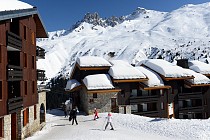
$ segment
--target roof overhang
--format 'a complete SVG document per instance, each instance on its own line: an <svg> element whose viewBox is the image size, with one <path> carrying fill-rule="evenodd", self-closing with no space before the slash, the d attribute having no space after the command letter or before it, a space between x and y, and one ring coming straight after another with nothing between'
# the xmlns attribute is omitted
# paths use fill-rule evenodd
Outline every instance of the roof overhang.
<svg viewBox="0 0 210 140"><path fill-rule="evenodd" d="M36 7L33 8L25 9L17 10L5 11L1 11L0 14L0 21L16 18L28 16L32 15L33 16L37 26L36 29L36 34L37 38L48 38L48 34L39 14L39 13Z"/></svg>
<svg viewBox="0 0 210 140"><path fill-rule="evenodd" d="M113 79L113 82L118 83L125 83L136 82L140 82L147 81L150 79L146 78L141 78L143 79Z"/></svg>
<svg viewBox="0 0 210 140"><path fill-rule="evenodd" d="M140 83L139 87L140 85L140 89L141 88L145 90L152 90L165 89L169 89L172 87L170 86L165 85L163 86L156 86L150 87L147 85L143 83Z"/></svg>
<svg viewBox="0 0 210 140"><path fill-rule="evenodd" d="M83 86L84 85L79 85L81 86L78 86L70 90L66 90L65 92L74 92L80 90Z"/></svg>
<svg viewBox="0 0 210 140"><path fill-rule="evenodd" d="M179 80L193 79L196 77L193 76L179 77L166 77L162 75L160 75L161 78L166 81Z"/></svg>
<svg viewBox="0 0 210 140"><path fill-rule="evenodd" d="M97 90L87 90L87 93L102 93L100 94L105 93L118 92L122 91L120 90L122 89L97 89L99 90L95 89Z"/></svg>
<svg viewBox="0 0 210 140"><path fill-rule="evenodd" d="M70 76L70 79L72 79L76 69L77 68L80 70L86 70L84 71L93 70L109 70L110 66L99 66L95 67L97 66L93 67L82 67L76 62Z"/></svg>
<svg viewBox="0 0 210 140"><path fill-rule="evenodd" d="M190 82L185 80L186 81L184 81L186 86L193 87L199 87L210 86L210 84L194 84Z"/></svg>

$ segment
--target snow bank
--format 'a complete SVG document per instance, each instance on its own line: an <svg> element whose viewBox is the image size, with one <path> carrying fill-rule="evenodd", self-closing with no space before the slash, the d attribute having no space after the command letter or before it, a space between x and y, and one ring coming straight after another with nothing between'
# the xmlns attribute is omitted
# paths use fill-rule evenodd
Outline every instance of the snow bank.
<svg viewBox="0 0 210 140"><path fill-rule="evenodd" d="M89 75L84 78L83 81L88 90L104 89L113 89L114 87L111 81L111 79L109 75L107 74L97 74L93 75Z"/></svg>

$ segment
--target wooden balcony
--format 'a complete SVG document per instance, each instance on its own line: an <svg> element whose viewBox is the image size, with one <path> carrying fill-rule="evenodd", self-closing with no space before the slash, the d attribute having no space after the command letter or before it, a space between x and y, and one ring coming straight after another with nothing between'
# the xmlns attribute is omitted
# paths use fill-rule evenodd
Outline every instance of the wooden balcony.
<svg viewBox="0 0 210 140"><path fill-rule="evenodd" d="M38 46L37 45L36 53L37 59L45 59L45 50L42 48Z"/></svg>
<svg viewBox="0 0 210 140"><path fill-rule="evenodd" d="M40 81L45 81L46 80L45 76L45 72L46 71L42 70L37 69L37 80Z"/></svg>
<svg viewBox="0 0 210 140"><path fill-rule="evenodd" d="M19 109L20 111L23 107L23 97L18 97L14 98L8 99L8 114L11 114L18 111Z"/></svg>
<svg viewBox="0 0 210 140"><path fill-rule="evenodd" d="M154 95L152 96L134 96L130 97L130 104L143 103L158 102L158 101L160 97L159 95Z"/></svg>
<svg viewBox="0 0 210 140"><path fill-rule="evenodd" d="M12 65L8 65L7 68L7 75L8 81L19 81L23 79L23 71L21 67L19 66Z"/></svg>
<svg viewBox="0 0 210 140"><path fill-rule="evenodd" d="M7 31L7 47L8 51L21 51L22 47L22 41L21 37L11 32Z"/></svg>
<svg viewBox="0 0 210 140"><path fill-rule="evenodd" d="M203 106L196 106L192 107L185 107L179 108L179 113L183 113L196 112L201 112L205 109L204 108Z"/></svg>
<svg viewBox="0 0 210 140"><path fill-rule="evenodd" d="M132 114L144 116L153 117L158 117L159 116L159 112L157 111L143 111L145 112L141 111L143 112L138 112L132 113Z"/></svg>

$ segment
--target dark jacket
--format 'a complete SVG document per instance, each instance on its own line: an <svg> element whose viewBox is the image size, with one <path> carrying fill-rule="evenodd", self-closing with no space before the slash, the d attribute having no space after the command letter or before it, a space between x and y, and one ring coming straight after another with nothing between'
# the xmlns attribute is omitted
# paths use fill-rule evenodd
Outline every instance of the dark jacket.
<svg viewBox="0 0 210 140"><path fill-rule="evenodd" d="M72 116L72 118L76 118L78 110L77 112L77 109L72 109L70 113L70 116Z"/></svg>

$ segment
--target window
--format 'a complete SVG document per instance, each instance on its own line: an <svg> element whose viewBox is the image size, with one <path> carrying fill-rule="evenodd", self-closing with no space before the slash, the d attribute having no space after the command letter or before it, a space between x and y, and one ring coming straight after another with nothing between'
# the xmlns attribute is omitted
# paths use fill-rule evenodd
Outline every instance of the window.
<svg viewBox="0 0 210 140"><path fill-rule="evenodd" d="M137 95L137 89L132 89L131 94L131 98L132 96L136 97Z"/></svg>
<svg viewBox="0 0 210 140"><path fill-rule="evenodd" d="M23 126L26 126L27 123L29 123L29 109L28 108L24 110L23 113Z"/></svg>
<svg viewBox="0 0 210 140"><path fill-rule="evenodd" d="M24 92L26 96L27 94L27 81L24 81Z"/></svg>
<svg viewBox="0 0 210 140"><path fill-rule="evenodd" d="M36 68L35 67L35 56L32 56L32 69Z"/></svg>
<svg viewBox="0 0 210 140"><path fill-rule="evenodd" d="M93 93L93 98L97 98L97 93Z"/></svg>
<svg viewBox="0 0 210 140"><path fill-rule="evenodd" d="M36 93L35 92L35 81L32 81L32 94Z"/></svg>
<svg viewBox="0 0 210 140"><path fill-rule="evenodd" d="M31 35L31 41L34 46L35 44L35 34L32 30Z"/></svg>
<svg viewBox="0 0 210 140"><path fill-rule="evenodd" d="M136 103L135 105L131 105L131 112L133 113L138 112L138 105Z"/></svg>
<svg viewBox="0 0 210 140"><path fill-rule="evenodd" d="M24 26L24 38L26 41L27 32L27 28L28 27Z"/></svg>
<svg viewBox="0 0 210 140"><path fill-rule="evenodd" d="M37 110L36 109L36 105L34 105L34 120L38 119L37 118L37 114L36 116Z"/></svg>
<svg viewBox="0 0 210 140"><path fill-rule="evenodd" d="M2 98L2 81L0 81L0 101Z"/></svg>
<svg viewBox="0 0 210 140"><path fill-rule="evenodd" d="M164 110L164 102L161 102L161 110Z"/></svg>
<svg viewBox="0 0 210 140"><path fill-rule="evenodd" d="M28 54L24 53L24 67L27 67L27 55Z"/></svg>
<svg viewBox="0 0 210 140"><path fill-rule="evenodd" d="M3 118L0 118L0 140L3 136L3 131L4 133L3 127L4 129L3 124Z"/></svg>

